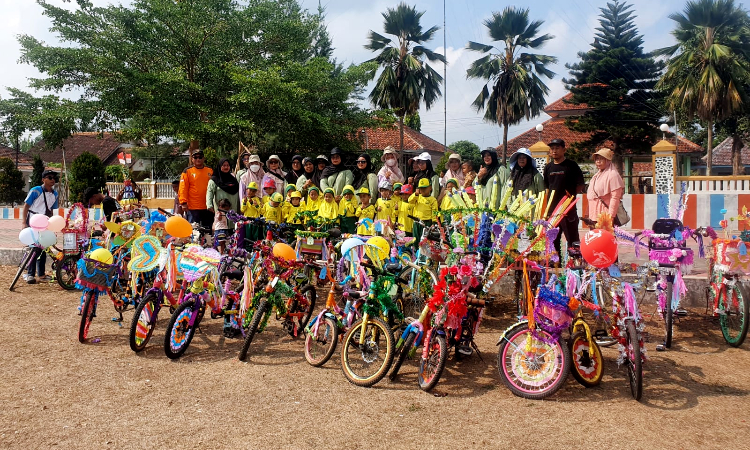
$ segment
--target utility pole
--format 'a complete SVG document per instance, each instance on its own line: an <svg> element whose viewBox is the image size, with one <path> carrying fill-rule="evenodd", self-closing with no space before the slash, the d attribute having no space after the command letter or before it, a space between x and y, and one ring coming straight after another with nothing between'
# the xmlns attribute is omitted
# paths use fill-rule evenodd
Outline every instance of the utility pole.
<svg viewBox="0 0 750 450"><path fill-rule="evenodd" d="M447 51L446 28L446 0L443 0L444 24L443 28L444 46L444 51L446 59L444 63L444 88L443 92L444 102L444 145L447 149Z"/></svg>

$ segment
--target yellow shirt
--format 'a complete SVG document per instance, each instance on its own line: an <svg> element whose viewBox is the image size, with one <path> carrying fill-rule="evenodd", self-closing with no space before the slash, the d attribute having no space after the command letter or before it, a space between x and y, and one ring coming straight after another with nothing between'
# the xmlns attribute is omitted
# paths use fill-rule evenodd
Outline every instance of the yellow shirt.
<svg viewBox="0 0 750 450"><path fill-rule="evenodd" d="M301 218L294 219L298 212L304 211L304 206L301 202L299 206L295 206L290 203L285 205L286 207L283 212L285 218L287 223L291 224L300 225L303 223Z"/></svg>
<svg viewBox="0 0 750 450"><path fill-rule="evenodd" d="M424 197L416 193L409 198L409 202L413 207L413 216L423 221L433 221L438 210L437 200L431 196Z"/></svg>
<svg viewBox="0 0 750 450"><path fill-rule="evenodd" d="M372 204L363 209L361 206L357 208L357 216L360 221L363 219L368 218L371 220L374 220L375 214L375 208ZM368 226L364 225L360 225L357 229L357 234L364 235L374 235L374 226L372 225Z"/></svg>
<svg viewBox="0 0 750 450"><path fill-rule="evenodd" d="M346 217L357 217L357 210L358 204L354 196L351 200L347 200L346 198L342 198L339 203L338 207L339 215Z"/></svg>
<svg viewBox="0 0 750 450"><path fill-rule="evenodd" d="M318 209L318 217L332 221L337 219L339 214L338 209L338 204L334 201L328 202L324 200L320 205Z"/></svg>
<svg viewBox="0 0 750 450"><path fill-rule="evenodd" d="M263 205L262 215L267 221L271 221L280 224L284 222L284 218L282 206L272 207L270 200Z"/></svg>
<svg viewBox="0 0 750 450"><path fill-rule="evenodd" d="M308 197L305 201L305 211L317 211L320 207L322 200L319 196L316 200L312 200L312 199Z"/></svg>
<svg viewBox="0 0 750 450"><path fill-rule="evenodd" d="M394 196L394 200L396 203L396 215L397 219L396 221L399 225L399 229L406 232L411 233L413 225L413 220L408 217L412 212L412 205L406 201L402 200L400 196Z"/></svg>
<svg viewBox="0 0 750 450"><path fill-rule="evenodd" d="M242 204L241 211L244 216L250 218L259 218L261 209L260 200L256 197L251 198L245 198Z"/></svg>
<svg viewBox="0 0 750 450"><path fill-rule="evenodd" d="M379 198L376 202L376 220L389 220L393 223L395 223L397 218L395 214L396 206L396 201L393 199L387 199Z"/></svg>

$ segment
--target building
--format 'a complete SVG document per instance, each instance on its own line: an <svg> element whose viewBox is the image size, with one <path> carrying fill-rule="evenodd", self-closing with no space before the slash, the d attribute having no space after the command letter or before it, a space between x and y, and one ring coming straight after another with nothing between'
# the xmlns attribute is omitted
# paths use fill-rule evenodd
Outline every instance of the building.
<svg viewBox="0 0 750 450"><path fill-rule="evenodd" d="M58 146L51 150L46 149L44 140L41 140L29 150L28 154L32 157L37 154L47 163L53 163L67 166L69 164L84 152L92 153L101 159L105 166L115 164L119 164L117 154L124 149L135 147L134 143L124 143L119 141L113 133L85 132L76 133L64 140L62 147Z"/></svg>
<svg viewBox="0 0 750 450"><path fill-rule="evenodd" d="M407 161L423 152L427 152L430 154L433 166L436 167L448 148L428 136L409 127L404 124L404 148L401 156L404 167ZM400 124L396 123L392 126L377 128L361 129L357 138L360 141L362 150L382 150L389 146L397 150L400 149Z"/></svg>
<svg viewBox="0 0 750 450"><path fill-rule="evenodd" d="M729 136L712 150L712 158L713 162L712 169L712 175L717 176L721 176L732 175L733 170L732 163L732 152L733 138ZM750 174L750 149L747 144L743 142L743 146L740 151L741 155L741 162L744 168L744 172L738 175L745 175ZM701 158L699 165L694 168L705 173L707 155Z"/></svg>

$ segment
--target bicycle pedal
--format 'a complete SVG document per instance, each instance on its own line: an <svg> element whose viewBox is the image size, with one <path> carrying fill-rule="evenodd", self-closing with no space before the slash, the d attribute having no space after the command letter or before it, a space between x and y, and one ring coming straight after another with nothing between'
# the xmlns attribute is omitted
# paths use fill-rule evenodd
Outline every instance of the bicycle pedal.
<svg viewBox="0 0 750 450"><path fill-rule="evenodd" d="M473 353L473 349L468 346L462 345L457 348L457 352L464 356L471 356Z"/></svg>
<svg viewBox="0 0 750 450"><path fill-rule="evenodd" d="M688 315L688 311L683 309L679 309L675 311L674 314L679 317L684 317Z"/></svg>

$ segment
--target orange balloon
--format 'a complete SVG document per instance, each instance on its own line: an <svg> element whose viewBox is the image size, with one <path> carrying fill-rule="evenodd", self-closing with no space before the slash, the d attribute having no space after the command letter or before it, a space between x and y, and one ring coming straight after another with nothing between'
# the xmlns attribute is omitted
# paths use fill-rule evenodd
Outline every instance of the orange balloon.
<svg viewBox="0 0 750 450"><path fill-rule="evenodd" d="M273 255L280 258L284 259L288 261L296 261L297 257L296 253L292 247L287 244L283 243L276 243L273 247Z"/></svg>
<svg viewBox="0 0 750 450"><path fill-rule="evenodd" d="M174 237L179 238L186 238L192 235L193 230L191 224L187 220L182 217L178 216L173 216L168 218L165 224L165 229L168 234Z"/></svg>

